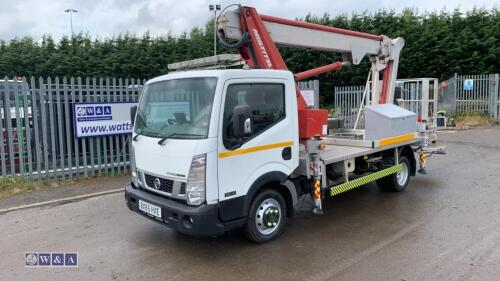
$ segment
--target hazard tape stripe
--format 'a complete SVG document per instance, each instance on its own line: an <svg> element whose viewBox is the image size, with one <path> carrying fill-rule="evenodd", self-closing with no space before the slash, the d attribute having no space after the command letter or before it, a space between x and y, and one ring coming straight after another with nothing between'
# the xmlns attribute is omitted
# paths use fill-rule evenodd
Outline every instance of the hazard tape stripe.
<svg viewBox="0 0 500 281"><path fill-rule="evenodd" d="M347 191L366 184L395 173L399 171L403 168L402 164L398 164L398 165L382 170L360 178L351 181L332 187L330 190L331 197Z"/></svg>

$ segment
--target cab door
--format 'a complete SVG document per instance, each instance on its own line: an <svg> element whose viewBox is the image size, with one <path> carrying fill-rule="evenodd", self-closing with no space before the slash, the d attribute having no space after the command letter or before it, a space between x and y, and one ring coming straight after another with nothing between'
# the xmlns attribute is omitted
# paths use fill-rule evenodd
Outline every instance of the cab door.
<svg viewBox="0 0 500 281"><path fill-rule="evenodd" d="M289 175L298 165L298 130L296 109L295 86L284 79L232 79L225 82L221 109L218 139L218 165L219 199L223 201L244 196L254 181L267 172L278 171ZM233 118L234 109L239 106L248 107L250 111L251 131L244 136L236 136L233 125L235 118ZM248 122L244 127L248 130Z"/></svg>

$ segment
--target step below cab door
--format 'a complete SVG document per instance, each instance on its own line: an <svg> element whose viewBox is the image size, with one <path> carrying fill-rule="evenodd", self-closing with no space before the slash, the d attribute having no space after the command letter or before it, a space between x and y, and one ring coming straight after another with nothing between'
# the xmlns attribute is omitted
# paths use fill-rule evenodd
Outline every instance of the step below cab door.
<svg viewBox="0 0 500 281"><path fill-rule="evenodd" d="M298 165L298 127L295 90L295 85L285 79L230 79L225 83L221 108L218 139L218 166L219 200L224 201L235 199L241 201L254 181L263 175L270 172L279 172L289 175ZM242 125L235 129L236 124Z"/></svg>

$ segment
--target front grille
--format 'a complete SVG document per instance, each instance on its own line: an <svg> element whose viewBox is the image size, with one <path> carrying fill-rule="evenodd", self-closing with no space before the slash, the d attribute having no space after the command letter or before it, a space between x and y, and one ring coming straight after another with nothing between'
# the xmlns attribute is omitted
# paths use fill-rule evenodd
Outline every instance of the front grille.
<svg viewBox="0 0 500 281"><path fill-rule="evenodd" d="M186 193L186 185L185 183L181 183L180 192L179 192L181 195Z"/></svg>
<svg viewBox="0 0 500 281"><path fill-rule="evenodd" d="M168 193L172 193L174 181L167 179L162 178L147 174L144 174L145 180L146 183L148 187L152 188ZM155 186L155 180L159 178L160 184L159 188Z"/></svg>

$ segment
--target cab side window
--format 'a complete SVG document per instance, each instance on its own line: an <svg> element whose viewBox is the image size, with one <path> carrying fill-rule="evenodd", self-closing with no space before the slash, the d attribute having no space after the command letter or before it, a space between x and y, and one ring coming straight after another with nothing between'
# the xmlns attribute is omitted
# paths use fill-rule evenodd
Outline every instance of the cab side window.
<svg viewBox="0 0 500 281"><path fill-rule="evenodd" d="M228 86L224 108L223 125L223 142L226 148L233 149L276 124L281 120L285 118L285 89L283 84L265 83L260 83L256 84L233 84ZM239 105L248 105L251 110L251 115L253 126L252 134L243 138L236 138L233 132L233 122L232 118L234 107Z"/></svg>

